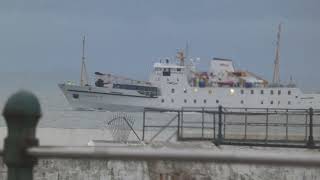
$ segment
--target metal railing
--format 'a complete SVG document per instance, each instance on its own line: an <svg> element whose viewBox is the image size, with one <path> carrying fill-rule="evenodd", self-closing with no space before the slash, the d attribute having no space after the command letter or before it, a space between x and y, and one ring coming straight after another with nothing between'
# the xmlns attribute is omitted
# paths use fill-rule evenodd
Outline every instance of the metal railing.
<svg viewBox="0 0 320 180"><path fill-rule="evenodd" d="M10 97L5 106L3 112L8 128L8 134L4 142L4 150L0 152L4 162L8 168L7 174L8 180L33 180L33 169L39 158L73 158L108 159L131 160L162 160L185 161L199 161L221 163L261 164L270 165L282 165L306 167L307 166L320 167L320 154L297 154L271 153L259 152L251 153L243 151L235 151L237 152L205 149L191 149L185 148L181 150L169 149L158 149L135 147L126 148L122 147L69 147L39 146L39 142L36 136L36 127L41 116L41 108L38 100L32 93L21 91ZM224 138L222 135L222 107L219 107L218 114L219 118L219 130L217 143L224 143ZM180 116L178 113L178 120L180 120Z"/></svg>
<svg viewBox="0 0 320 180"><path fill-rule="evenodd" d="M164 109L146 108L143 113L143 135L142 139L146 140L145 133L147 128L159 129L157 136L166 129L169 130L165 133L177 133L177 140L184 141L193 140L199 140L212 141L217 145L221 144L240 145L282 147L290 147L315 148L320 141L320 110L306 109L284 109L262 108L225 108L221 107L215 108L205 108L185 107L181 109ZM172 114L176 114L176 118L171 119L167 124L164 118L156 125L152 125L152 120L147 120L146 113L156 113L170 112ZM314 136L315 132L316 129L316 136ZM155 138L153 137L151 141Z"/></svg>

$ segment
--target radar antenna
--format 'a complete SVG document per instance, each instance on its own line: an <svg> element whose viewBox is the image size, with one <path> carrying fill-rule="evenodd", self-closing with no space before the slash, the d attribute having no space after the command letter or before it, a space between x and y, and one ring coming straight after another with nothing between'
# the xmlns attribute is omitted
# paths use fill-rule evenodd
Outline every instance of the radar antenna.
<svg viewBox="0 0 320 180"><path fill-rule="evenodd" d="M281 26L281 22L278 26L277 40L276 47L276 52L274 64L273 82L274 85L280 85L280 61L279 57L280 45L280 40Z"/></svg>
<svg viewBox="0 0 320 180"><path fill-rule="evenodd" d="M82 86L89 85L88 76L86 68L85 59L86 59L85 56L85 36L83 36L82 45L82 64L81 71L80 82L80 86Z"/></svg>

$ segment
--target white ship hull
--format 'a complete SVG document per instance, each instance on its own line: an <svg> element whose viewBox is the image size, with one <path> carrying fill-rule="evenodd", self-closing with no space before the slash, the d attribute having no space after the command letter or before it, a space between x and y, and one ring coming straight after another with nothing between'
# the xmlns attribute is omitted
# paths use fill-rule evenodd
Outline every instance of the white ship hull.
<svg viewBox="0 0 320 180"><path fill-rule="evenodd" d="M220 106L234 108L273 108L296 109L306 109L311 107L315 109L320 109L320 94L303 94L298 88L252 88L248 89L238 88L232 88L234 92L231 96L230 91L231 88L198 88L196 93L193 87L186 88L188 93L184 93L184 88L177 88L182 90L174 93L162 91L163 95L156 97L148 97L137 94L127 90L121 90L112 88L85 86L81 86L62 84L59 85L70 105L77 110L96 110L132 112L141 111L145 108L161 108L180 109L184 107L216 107ZM271 91L278 92L279 90L284 94L267 94ZM177 86L167 87L166 91L168 91ZM255 94L250 94L253 89ZM263 89L264 95L260 94ZM290 91L290 96L286 93ZM207 93L211 90L211 94ZM243 94L240 93L243 89Z"/></svg>

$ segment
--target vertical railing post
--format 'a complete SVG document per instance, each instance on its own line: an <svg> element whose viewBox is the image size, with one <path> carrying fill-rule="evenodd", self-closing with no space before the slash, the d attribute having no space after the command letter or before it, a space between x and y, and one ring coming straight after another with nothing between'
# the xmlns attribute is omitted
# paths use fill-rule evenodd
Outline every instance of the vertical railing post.
<svg viewBox="0 0 320 180"><path fill-rule="evenodd" d="M244 138L246 141L247 137L247 108L245 108L245 131Z"/></svg>
<svg viewBox="0 0 320 180"><path fill-rule="evenodd" d="M288 118L289 114L288 109L286 111L286 141L288 141L288 125L289 121L288 123L289 120L289 116Z"/></svg>
<svg viewBox="0 0 320 180"><path fill-rule="evenodd" d="M213 139L215 142L216 138L216 116L215 118L216 115L214 111L213 113Z"/></svg>
<svg viewBox="0 0 320 180"><path fill-rule="evenodd" d="M201 129L202 138L204 138L204 107L202 107L202 131Z"/></svg>
<svg viewBox="0 0 320 180"><path fill-rule="evenodd" d="M145 112L146 114L145 109L144 107L143 114L143 124L142 137L142 141L144 141L145 135Z"/></svg>
<svg viewBox="0 0 320 180"><path fill-rule="evenodd" d="M219 120L218 125L218 136L216 141L216 145L218 146L222 143L223 139L222 130L222 112L223 114L222 110L222 106L219 106L218 111L218 122Z"/></svg>
<svg viewBox="0 0 320 180"><path fill-rule="evenodd" d="M309 135L307 145L308 148L314 148L315 144L314 145L313 132L313 109L311 108L309 108Z"/></svg>
<svg viewBox="0 0 320 180"><path fill-rule="evenodd" d="M178 111L178 117L177 130L177 139L179 142L180 138L180 111Z"/></svg>
<svg viewBox="0 0 320 180"><path fill-rule="evenodd" d="M265 137L265 141L269 140L268 139L268 133L269 119L269 110L267 107L266 112L267 110L266 115L266 124Z"/></svg>
<svg viewBox="0 0 320 180"><path fill-rule="evenodd" d="M8 134L4 142L4 155L3 159L8 168L8 172L7 177L8 180L33 180L33 168L37 162L37 158L31 156L26 153L28 148L40 145L36 136L36 127L41 116L41 110L39 102L37 98L31 93L24 91L20 91L10 97L7 102L4 108L3 113L8 129Z"/></svg>

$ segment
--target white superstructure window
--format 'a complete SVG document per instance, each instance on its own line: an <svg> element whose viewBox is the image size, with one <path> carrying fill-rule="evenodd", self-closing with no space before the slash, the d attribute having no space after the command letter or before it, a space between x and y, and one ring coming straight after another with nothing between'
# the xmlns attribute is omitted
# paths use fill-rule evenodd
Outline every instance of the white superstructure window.
<svg viewBox="0 0 320 180"><path fill-rule="evenodd" d="M244 94L244 90L242 88L240 92L242 94Z"/></svg>
<svg viewBox="0 0 320 180"><path fill-rule="evenodd" d="M187 99L184 99L184 103L187 103Z"/></svg>
<svg viewBox="0 0 320 180"><path fill-rule="evenodd" d="M274 94L273 90L270 90L270 94L273 95Z"/></svg>
<svg viewBox="0 0 320 180"><path fill-rule="evenodd" d="M273 104L273 101L271 101L270 104Z"/></svg>
<svg viewBox="0 0 320 180"><path fill-rule="evenodd" d="M193 102L196 103L197 101L195 98Z"/></svg>
<svg viewBox="0 0 320 180"><path fill-rule="evenodd" d="M251 90L251 94L254 94L254 90Z"/></svg>
<svg viewBox="0 0 320 180"><path fill-rule="evenodd" d="M212 94L212 90L209 90L208 93L211 94Z"/></svg>
<svg viewBox="0 0 320 180"><path fill-rule="evenodd" d="M174 93L175 91L175 89L171 89L171 92Z"/></svg>
<svg viewBox="0 0 320 180"><path fill-rule="evenodd" d="M278 95L281 95L281 90L278 90Z"/></svg>
<svg viewBox="0 0 320 180"><path fill-rule="evenodd" d="M161 102L164 103L164 99L161 99Z"/></svg>
<svg viewBox="0 0 320 180"><path fill-rule="evenodd" d="M289 89L288 94L289 95L291 95L291 91Z"/></svg>
<svg viewBox="0 0 320 180"><path fill-rule="evenodd" d="M174 103L174 99L171 99L171 102Z"/></svg>
<svg viewBox="0 0 320 180"><path fill-rule="evenodd" d="M242 100L239 102L242 104L244 104L244 101Z"/></svg>
<svg viewBox="0 0 320 180"><path fill-rule="evenodd" d="M288 105L291 105L291 101L288 101Z"/></svg>
<svg viewBox="0 0 320 180"><path fill-rule="evenodd" d="M261 90L260 93L263 94L264 94L264 90Z"/></svg>
<svg viewBox="0 0 320 180"><path fill-rule="evenodd" d="M207 100L205 99L203 101L205 105L207 102Z"/></svg>
<svg viewBox="0 0 320 180"><path fill-rule="evenodd" d="M261 101L261 104L264 104L264 101Z"/></svg>
<svg viewBox="0 0 320 180"><path fill-rule="evenodd" d="M184 93L187 93L187 89L185 87L184 89Z"/></svg>
<svg viewBox="0 0 320 180"><path fill-rule="evenodd" d="M217 105L219 102L219 100L216 100Z"/></svg>

